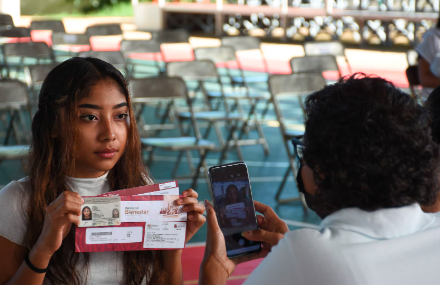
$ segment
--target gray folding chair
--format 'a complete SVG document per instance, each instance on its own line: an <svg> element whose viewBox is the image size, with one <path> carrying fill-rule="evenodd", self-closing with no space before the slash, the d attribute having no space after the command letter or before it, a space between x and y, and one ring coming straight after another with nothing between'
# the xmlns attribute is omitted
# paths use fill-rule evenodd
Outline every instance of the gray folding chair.
<svg viewBox="0 0 440 285"><path fill-rule="evenodd" d="M90 37L91 36L103 36L118 35L122 35L122 30L120 24L98 24L96 25L88 26L85 33Z"/></svg>
<svg viewBox="0 0 440 285"><path fill-rule="evenodd" d="M42 85L45 79L49 72L57 66L56 62L51 64L36 65L26 66L24 70L26 78L27 83L29 88L29 99L31 107L32 108L38 105L38 95ZM31 114L34 114L33 109Z"/></svg>
<svg viewBox="0 0 440 285"><path fill-rule="evenodd" d="M152 35L152 39L162 43L189 43L189 40L190 36L187 30L183 29L177 29L175 30L168 30L154 31L150 31L151 35Z"/></svg>
<svg viewBox="0 0 440 285"><path fill-rule="evenodd" d="M237 137L236 133L240 128L240 124L244 123L248 120L242 114L231 111L226 101L227 98L224 96L223 89L215 64L211 61L207 60L195 60L197 61L175 62L167 63L167 75L180 77L187 81L194 81L198 83L205 99L205 104L207 107L207 111L202 111L191 114L191 112L182 112L178 114L179 120L187 120L193 115L198 120L203 121L208 123L208 127L202 138L207 138L210 132L212 126L213 126L220 144L220 149L222 152L219 163L221 163L225 157L229 147L235 147L240 160L244 160L240 147L242 146L264 144L267 142L264 136L256 139L244 139ZM206 91L204 87L204 81L212 80L220 85L222 96L224 111L212 110ZM229 133L226 140L224 139L220 128L218 122L226 122L230 128Z"/></svg>
<svg viewBox="0 0 440 285"><path fill-rule="evenodd" d="M290 61L291 68L293 73L301 73L318 72L333 71L338 72L339 77L341 77L341 73L337 62L335 56L331 55L318 55L316 56L293 57Z"/></svg>
<svg viewBox="0 0 440 285"><path fill-rule="evenodd" d="M11 136L14 135L15 137L16 144L30 143L30 137L26 131L27 121L23 113L30 114L28 89L25 83L14 79L0 79L0 112L4 115L1 116L6 132L5 138L3 142L5 146L9 144ZM29 115L28 121L30 124L31 118Z"/></svg>
<svg viewBox="0 0 440 285"><path fill-rule="evenodd" d="M14 27L14 24L12 16L8 14L0 14L0 29L3 29L7 28Z"/></svg>
<svg viewBox="0 0 440 285"><path fill-rule="evenodd" d="M18 72L19 72L26 66L47 63L51 63L55 62L53 53L51 48L49 48L47 44L43 42L27 42L25 43L8 43L3 45L3 56L7 71L7 75L9 78L10 74L11 68L15 68L18 76Z"/></svg>
<svg viewBox="0 0 440 285"><path fill-rule="evenodd" d="M61 32L65 33L65 28L63 22L60 20L31 20L30 30L50 30L54 32Z"/></svg>
<svg viewBox="0 0 440 285"><path fill-rule="evenodd" d="M290 148L290 139L303 135L302 131L293 130L288 128L285 118L283 115L281 105L279 101L279 97L300 98L300 96L307 95L313 92L321 89L326 85L326 81L321 73L302 73L300 74L278 75L272 75L269 79L269 86L275 111L275 113L280 124L280 129L284 145L288 155L289 162L289 166L286 171L283 180L280 185L276 197L276 201L280 204L286 204L295 201L302 200L298 197L285 199L280 198L282 191L291 171L296 174L295 158L293 153Z"/></svg>
<svg viewBox="0 0 440 285"><path fill-rule="evenodd" d="M121 41L121 47L120 49L127 61L131 63L133 70L131 70L131 74L137 73L158 74L164 74L165 72L161 50L161 43L158 41L153 39L151 40L125 40ZM153 54L153 65L146 63L148 61L129 57L133 54ZM155 70L155 72L151 72L151 69L147 68L152 66Z"/></svg>
<svg viewBox="0 0 440 285"><path fill-rule="evenodd" d="M158 77L154 78L131 79L130 84L132 93L133 103L142 103L160 100L167 100L171 102L173 106L172 111L176 112L177 108L176 104L176 100L182 99L186 101L190 110L190 119L195 136L189 136L183 132L183 126L180 124L182 136L169 138L141 138L142 148L149 150L149 155L146 166L150 166L153 160L153 153L155 149L161 149L169 151L188 152L195 150L199 152L200 160L195 171L191 171L192 183L191 187L195 189L201 168L203 167L204 175L209 186L209 178L207 172L207 166L205 160L208 152L216 148L215 144L202 138L200 134L196 119L192 110L192 103L188 95L185 82L181 78L175 77ZM173 177L180 163L180 159L176 164L173 173ZM190 157L188 161L192 167L192 164Z"/></svg>
<svg viewBox="0 0 440 285"><path fill-rule="evenodd" d="M248 83L246 84L253 83L266 83L268 79L268 69L267 62L260 48L261 40L260 38L249 36L232 36L228 37L223 37L221 40L221 46L227 46L232 47L236 52L241 51L253 50L257 50L260 52L263 66L263 70L264 74L258 75L248 75L240 77L241 76L234 77L233 79L235 83ZM238 61L242 70L242 62Z"/></svg>
<svg viewBox="0 0 440 285"><path fill-rule="evenodd" d="M81 52L77 55L80 57L92 57L100 59L107 62L111 64L120 70L123 71L128 74L128 69L127 64L123 55L120 51L84 51L86 52Z"/></svg>
<svg viewBox="0 0 440 285"><path fill-rule="evenodd" d="M30 31L30 29L22 27L9 27L5 29L0 29L0 38L4 38L0 40L2 43L11 41L11 38L29 38L29 41L31 36Z"/></svg>
<svg viewBox="0 0 440 285"><path fill-rule="evenodd" d="M254 125L260 136L265 141L262 145L267 156L269 153L269 148L262 129L256 110L257 105L260 100L268 101L270 99L264 93L258 92L251 92L246 84L245 92L237 92L234 90L226 92L224 87L219 91L212 91L205 88L208 99L220 99L219 104L224 97L228 99L235 99L235 104L231 110L234 110L236 106L242 115L243 113L239 100L245 100L249 107L249 111L247 115L247 119L240 132L239 138L241 138L249 125L253 117ZM197 60L210 60L216 64L224 64L227 72L226 75L232 77L231 71L229 65L231 62L238 63L233 47L221 46L222 47L204 48L195 49L194 53ZM242 70L238 67L238 71L244 76ZM219 106L218 104L214 109L218 110ZM219 84L223 84L221 80Z"/></svg>
<svg viewBox="0 0 440 285"><path fill-rule="evenodd" d="M307 56L328 55L332 55L336 57L340 56L344 58L347 64L349 71L350 75L352 72L352 70L345 52L345 47L342 42L338 41L326 41L318 42L314 41L316 42L305 42L303 46L304 47L305 55Z"/></svg>
<svg viewBox="0 0 440 285"><path fill-rule="evenodd" d="M89 36L85 34L69 34L62 32L52 32L52 47L54 54L56 62L62 62L72 57L77 56L79 52L85 51L89 51L91 48L90 43Z"/></svg>

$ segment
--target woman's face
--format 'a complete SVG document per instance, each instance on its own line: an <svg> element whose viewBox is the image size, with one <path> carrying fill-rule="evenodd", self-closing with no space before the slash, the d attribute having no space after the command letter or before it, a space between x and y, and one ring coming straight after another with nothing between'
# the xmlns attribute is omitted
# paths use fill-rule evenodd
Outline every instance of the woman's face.
<svg viewBox="0 0 440 285"><path fill-rule="evenodd" d="M112 169L123 154L126 146L129 127L127 101L125 96L120 90L116 82L110 80L101 81L90 89L89 96L85 97L78 101L78 105L79 113L77 117L77 125L80 133L75 143L77 152L74 177L81 178L95 178L103 175L108 171Z"/></svg>
<svg viewBox="0 0 440 285"><path fill-rule="evenodd" d="M116 216L120 215L119 214L119 211L116 209L113 210L113 215Z"/></svg>
<svg viewBox="0 0 440 285"><path fill-rule="evenodd" d="M91 217L90 216L90 212L89 208L84 208L83 210L83 214L85 218Z"/></svg>
<svg viewBox="0 0 440 285"><path fill-rule="evenodd" d="M229 190L229 200L234 203L238 202L239 198L238 196L238 192L237 188L233 187L232 186Z"/></svg>

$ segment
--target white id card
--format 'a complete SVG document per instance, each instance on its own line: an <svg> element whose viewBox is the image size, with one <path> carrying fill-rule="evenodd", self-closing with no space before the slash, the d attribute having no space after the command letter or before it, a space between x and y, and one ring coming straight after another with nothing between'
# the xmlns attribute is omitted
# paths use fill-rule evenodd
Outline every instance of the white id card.
<svg viewBox="0 0 440 285"><path fill-rule="evenodd" d="M150 248L154 249L165 248L184 248L186 231L186 222L147 222L145 227L144 248Z"/></svg>
<svg viewBox="0 0 440 285"><path fill-rule="evenodd" d="M86 228L86 244L100 244L123 243L131 243L142 242L143 228L141 227L101 227L97 228Z"/></svg>
<svg viewBox="0 0 440 285"><path fill-rule="evenodd" d="M120 211L121 213L121 198L118 196L110 196L108 197L94 197L84 198L84 203L81 207L81 211L80 222L79 227L89 227L110 226L121 225Z"/></svg>

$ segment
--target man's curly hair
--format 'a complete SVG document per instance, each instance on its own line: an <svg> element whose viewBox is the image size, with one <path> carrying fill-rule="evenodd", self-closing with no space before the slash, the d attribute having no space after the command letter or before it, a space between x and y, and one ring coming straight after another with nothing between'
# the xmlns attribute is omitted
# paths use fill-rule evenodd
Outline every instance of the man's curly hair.
<svg viewBox="0 0 440 285"><path fill-rule="evenodd" d="M368 211L373 211L378 209L403 206L415 203L428 206L435 202L438 194L439 156L439 146L431 139L430 126L430 119L427 111L419 105L407 94L396 88L392 83L381 78L371 77L359 73L349 77L341 78L338 82L310 95L306 100L305 107L307 115L304 156L305 162L314 172L314 179L318 187L315 197L323 216L344 208L355 207Z"/></svg>

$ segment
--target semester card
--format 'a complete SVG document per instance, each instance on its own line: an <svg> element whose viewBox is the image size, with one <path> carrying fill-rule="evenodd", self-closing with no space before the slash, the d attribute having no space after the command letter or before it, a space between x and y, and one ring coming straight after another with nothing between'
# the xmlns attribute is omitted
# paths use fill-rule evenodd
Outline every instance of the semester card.
<svg viewBox="0 0 440 285"><path fill-rule="evenodd" d="M116 226L121 225L121 220L120 216L121 210L121 197L117 196L111 196L107 197L84 197L84 203L81 207L81 211L80 222L79 227L93 227L112 226Z"/></svg>

